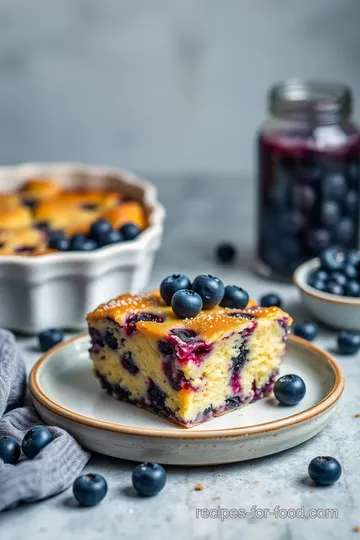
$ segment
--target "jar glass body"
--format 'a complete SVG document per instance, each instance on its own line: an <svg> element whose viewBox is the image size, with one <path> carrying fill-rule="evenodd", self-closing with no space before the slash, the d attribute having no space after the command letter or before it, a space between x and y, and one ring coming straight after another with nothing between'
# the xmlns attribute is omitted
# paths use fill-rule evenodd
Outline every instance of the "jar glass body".
<svg viewBox="0 0 360 540"><path fill-rule="evenodd" d="M325 248L336 245L357 250L359 243L360 151L360 131L347 115L336 114L327 116L326 120L312 111L305 114L287 110L279 115L273 114L261 127L258 138L258 197L257 250L256 265L259 272L267 276L287 279L291 277L296 267L304 261L317 255Z"/></svg>

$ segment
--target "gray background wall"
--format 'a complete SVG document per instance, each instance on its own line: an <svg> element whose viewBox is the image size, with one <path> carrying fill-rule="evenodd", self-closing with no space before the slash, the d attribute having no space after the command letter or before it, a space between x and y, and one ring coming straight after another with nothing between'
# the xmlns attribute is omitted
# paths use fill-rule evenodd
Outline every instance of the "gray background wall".
<svg viewBox="0 0 360 540"><path fill-rule="evenodd" d="M343 80L352 85L360 111L360 0L165 0L0 0L0 162L11 163L26 160L78 160L119 165L147 174L198 173L228 174L251 173L253 166L253 141L255 129L264 117L266 88L274 81L291 76L317 77Z"/></svg>

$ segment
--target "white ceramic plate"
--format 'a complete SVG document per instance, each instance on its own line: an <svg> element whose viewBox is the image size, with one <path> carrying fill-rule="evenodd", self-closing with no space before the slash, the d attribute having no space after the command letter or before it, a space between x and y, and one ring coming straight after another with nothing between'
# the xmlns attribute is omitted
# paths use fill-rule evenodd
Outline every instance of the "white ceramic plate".
<svg viewBox="0 0 360 540"><path fill-rule="evenodd" d="M42 357L33 369L30 378L30 388L37 410L47 424L55 424L68 430L85 447L110 456L138 461L155 461L165 464L190 465L204 465L233 462L255 458L275 453L300 444L320 432L330 420L344 387L344 380L341 370L331 356L308 342L293 336L288 339L288 354L282 363L281 374L292 373L300 375L305 381L307 388L306 397L295 407L280 406L272 396L190 429L179 427L151 413L118 401L101 391L98 383L92 374L92 366L87 350L89 346L88 336L84 334L57 346Z"/></svg>

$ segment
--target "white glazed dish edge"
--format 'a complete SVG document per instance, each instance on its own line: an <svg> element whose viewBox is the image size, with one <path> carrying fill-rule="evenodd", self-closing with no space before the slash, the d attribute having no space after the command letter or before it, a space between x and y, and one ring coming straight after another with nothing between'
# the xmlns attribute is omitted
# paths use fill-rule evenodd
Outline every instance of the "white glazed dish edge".
<svg viewBox="0 0 360 540"><path fill-rule="evenodd" d="M312 314L320 321L333 328L360 331L360 298L343 297L319 291L308 285L307 281L311 272L320 266L320 261L317 257L304 263L298 267L294 274L294 281L300 293L303 303Z"/></svg>
<svg viewBox="0 0 360 540"><path fill-rule="evenodd" d="M50 178L69 188L80 187L99 188L120 191L143 202L149 211L149 226L136 240L105 247L92 252L74 252L58 253L33 256L4 255L0 257L0 326L27 333L35 333L52 326L75 329L85 328L85 315L102 302L125 292L136 293L144 289L148 282L155 255L161 243L165 210L158 201L156 188L150 183L138 178L133 174L117 168L65 163L30 163L16 166L0 167L0 191L9 191L19 188L27 178Z"/></svg>
<svg viewBox="0 0 360 540"><path fill-rule="evenodd" d="M294 336L289 337L289 355L284 362L280 373L297 372L302 376L307 384L307 394L301 403L292 408L276 406L274 399L270 397L190 429L182 428L137 407L116 401L101 390L97 380L93 377L88 352L88 336L81 335L53 349L44 355L34 367L30 376L30 391L39 414L46 423L59 425L73 434L78 441L89 449L118 458L140 461L158 461L164 464L189 465L204 465L226 463L256 458L282 451L305 441L319 433L331 419L343 390L344 378L339 367L332 357L312 344Z"/></svg>

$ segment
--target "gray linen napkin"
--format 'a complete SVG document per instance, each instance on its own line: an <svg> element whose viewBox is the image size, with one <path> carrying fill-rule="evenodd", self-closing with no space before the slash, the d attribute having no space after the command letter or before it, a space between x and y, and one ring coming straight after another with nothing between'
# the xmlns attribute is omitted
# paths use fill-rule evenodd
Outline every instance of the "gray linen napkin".
<svg viewBox="0 0 360 540"><path fill-rule="evenodd" d="M48 427L54 438L52 442L47 446L32 460L26 459L23 455L17 465L4 464L0 458L0 512L6 508L15 506L22 501L29 502L42 499L58 493L68 488L80 473L90 457L66 431L57 427ZM26 376L24 363L18 351L14 335L8 331L0 329L0 438L5 437L13 438L20 444L27 431L32 427L43 423L32 406L24 406L26 387Z"/></svg>

